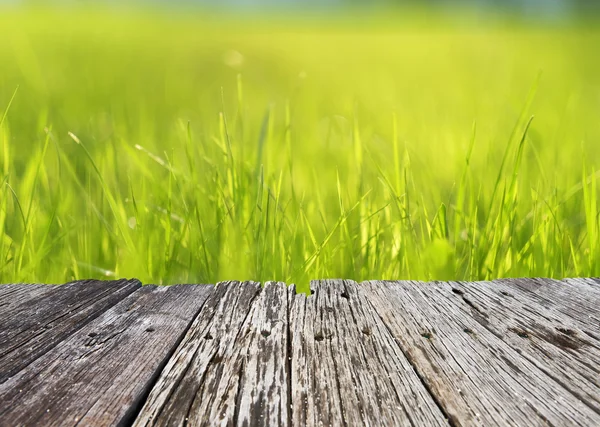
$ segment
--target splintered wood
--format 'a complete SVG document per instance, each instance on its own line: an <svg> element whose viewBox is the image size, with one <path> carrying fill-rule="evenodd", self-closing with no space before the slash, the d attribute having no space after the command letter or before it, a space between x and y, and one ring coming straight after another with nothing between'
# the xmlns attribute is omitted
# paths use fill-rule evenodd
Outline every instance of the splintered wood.
<svg viewBox="0 0 600 427"><path fill-rule="evenodd" d="M175 426L226 425L334 426L341 425L528 425L600 425L600 282L596 279L510 279L487 282L446 282L372 281L359 284L345 280L312 281L310 295L301 294L280 282L223 282L216 285L143 286L136 280L74 282L59 286L14 284L0 286L0 425Z"/></svg>
<svg viewBox="0 0 600 427"><path fill-rule="evenodd" d="M287 297L285 287L282 283L268 283L262 292L259 284L250 282L240 284L234 282L219 284L161 375L135 422L135 426L150 425L201 425L209 422L254 425L258 424L277 425L287 424L289 417L289 394L287 352Z"/></svg>

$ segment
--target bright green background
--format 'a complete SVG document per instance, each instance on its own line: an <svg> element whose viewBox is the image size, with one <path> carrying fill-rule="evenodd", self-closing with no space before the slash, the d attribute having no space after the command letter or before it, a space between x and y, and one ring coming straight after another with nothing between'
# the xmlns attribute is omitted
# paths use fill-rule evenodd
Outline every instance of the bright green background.
<svg viewBox="0 0 600 427"><path fill-rule="evenodd" d="M481 18L477 24L443 17L392 16L330 21L234 19L208 15L85 11L3 11L0 15L0 120L18 86L0 134L0 281L62 282L82 277L138 277L145 283L212 282L228 279L281 280L306 286L310 278L481 279L510 276L587 276L600 274L597 170L600 159L600 34L593 22L540 25Z"/></svg>

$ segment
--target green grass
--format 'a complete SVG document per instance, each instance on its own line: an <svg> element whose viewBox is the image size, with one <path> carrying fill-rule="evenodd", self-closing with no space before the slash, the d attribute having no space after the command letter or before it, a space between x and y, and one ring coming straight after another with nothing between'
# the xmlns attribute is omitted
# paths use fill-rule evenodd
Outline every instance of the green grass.
<svg viewBox="0 0 600 427"><path fill-rule="evenodd" d="M600 157L600 64L597 57L600 35L593 23L543 26L489 20L466 26L440 16L432 22L370 18L366 23L288 20L284 22L248 20L190 14L184 16L121 12L3 10L0 21L0 281L57 282L86 277L139 277L144 283L211 282L228 279L282 280L306 287L310 278L483 279L512 276L594 276L600 273L598 184Z"/></svg>

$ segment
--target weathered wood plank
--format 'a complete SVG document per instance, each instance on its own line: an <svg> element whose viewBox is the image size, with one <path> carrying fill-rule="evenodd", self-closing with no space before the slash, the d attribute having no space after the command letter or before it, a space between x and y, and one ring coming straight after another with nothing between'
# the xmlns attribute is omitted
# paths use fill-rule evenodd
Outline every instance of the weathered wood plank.
<svg viewBox="0 0 600 427"><path fill-rule="evenodd" d="M187 286L166 287L144 286L95 319L0 386L0 418L3 425L40 425L51 426L84 425L103 426L128 424L146 396L154 381L183 336L212 290L212 286Z"/></svg>
<svg viewBox="0 0 600 427"><path fill-rule="evenodd" d="M3 314L3 319L0 323L0 383L5 381L20 370L26 367L32 362L89 322L133 292L141 286L137 280L128 280L106 281L89 280L70 283L55 287L49 292L44 293L15 306L8 307Z"/></svg>
<svg viewBox="0 0 600 427"><path fill-rule="evenodd" d="M515 347L514 342L505 342L504 335L484 326L491 315L467 297L466 301L446 283L389 282L365 282L359 290L375 307L431 391L436 397L454 424L499 425L600 425L600 414L572 393L559 378L554 377L527 357L523 357L523 350Z"/></svg>
<svg viewBox="0 0 600 427"><path fill-rule="evenodd" d="M581 300L591 298L597 301L600 297L600 279L590 278L568 278L561 280L545 278L512 278L508 279L499 279L491 281L497 282L511 283L511 285L533 293L537 293L541 296L556 296L563 295L569 298L584 303L586 302Z"/></svg>
<svg viewBox="0 0 600 427"><path fill-rule="evenodd" d="M418 425L456 425L600 425L600 285L596 279L511 279L488 282L463 283L369 282L359 285L350 281L314 281L314 296L297 295L281 283L268 283L263 290L258 283L222 283L213 289L191 286L167 288L140 287L136 281L74 283L52 288L39 285L0 285L0 425L106 425L113 424L130 425L265 425L369 424Z"/></svg>
<svg viewBox="0 0 600 427"><path fill-rule="evenodd" d="M554 307L541 304L538 295L525 292L513 285L515 280L498 281L491 282L454 282L439 284L452 292L464 310L478 311L474 317L480 325L505 341L525 359L559 383L572 394L600 415L600 341L588 336L581 330L573 319L565 315ZM568 290L566 284L558 284Z"/></svg>
<svg viewBox="0 0 600 427"><path fill-rule="evenodd" d="M194 426L211 424L232 425L287 425L289 416L287 357L287 296L285 285L281 283L268 283L263 291L257 282L230 282L219 284L162 373L134 425Z"/></svg>
<svg viewBox="0 0 600 427"><path fill-rule="evenodd" d="M581 286L581 288L587 296L591 291L596 295L595 298L600 297L600 277L595 277L593 278L568 278L561 280L564 282L572 286Z"/></svg>
<svg viewBox="0 0 600 427"><path fill-rule="evenodd" d="M513 289L504 290L509 294L514 294L518 293L523 297L529 296L534 299L535 303L544 307L552 307L570 318L588 334L600 341L600 286L595 279L566 279L561 281L550 279L538 278L534 279L505 279L492 281L500 286L509 286Z"/></svg>
<svg viewBox="0 0 600 427"><path fill-rule="evenodd" d="M447 425L446 419L383 323L374 311L372 305L360 295L356 282L336 280L324 280L311 282L312 296L290 294L291 362L291 376L293 425Z"/></svg>
<svg viewBox="0 0 600 427"><path fill-rule="evenodd" d="M52 290L54 286L39 284L7 284L5 285L0 285L0 316L4 317L11 308L19 305Z"/></svg>
<svg viewBox="0 0 600 427"><path fill-rule="evenodd" d="M288 425L290 414L289 387L289 362L288 327L289 323L287 301L287 286L283 283L267 282L261 293L252 306L249 317L243 327L244 335L236 340L237 353L236 357L243 374L239 376L240 382L235 402L236 412L232 420L239 425Z"/></svg>

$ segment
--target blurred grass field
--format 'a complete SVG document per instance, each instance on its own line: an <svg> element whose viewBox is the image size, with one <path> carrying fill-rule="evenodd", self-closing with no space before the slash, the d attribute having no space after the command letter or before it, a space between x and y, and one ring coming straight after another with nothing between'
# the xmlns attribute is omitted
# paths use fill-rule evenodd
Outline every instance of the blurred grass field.
<svg viewBox="0 0 600 427"><path fill-rule="evenodd" d="M473 280L517 276L592 276L600 274L598 182L600 158L600 32L592 20L549 25L480 17L477 24L439 16L427 20L400 16L306 20L246 19L209 15L120 11L4 9L0 19L0 282L57 282L90 277L136 277L147 283L213 282L229 279L280 280L305 288L312 277Z"/></svg>

